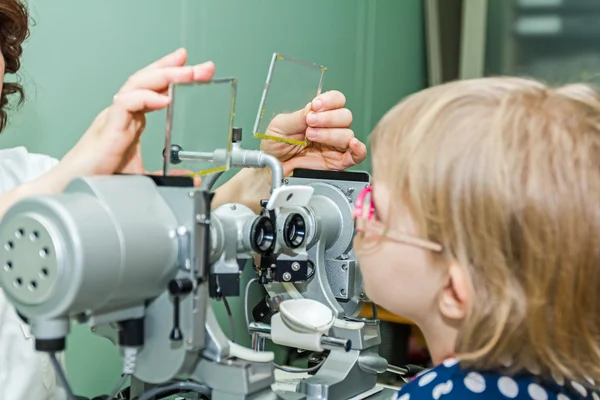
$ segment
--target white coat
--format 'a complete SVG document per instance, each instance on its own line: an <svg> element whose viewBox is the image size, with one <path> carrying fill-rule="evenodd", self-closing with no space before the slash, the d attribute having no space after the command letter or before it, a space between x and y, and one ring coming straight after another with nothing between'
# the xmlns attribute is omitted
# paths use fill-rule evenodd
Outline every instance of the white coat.
<svg viewBox="0 0 600 400"><path fill-rule="evenodd" d="M34 341L30 335L28 326L22 322L0 288L0 400L62 400L66 398L65 393L57 381L56 375L47 354L36 352L34 348ZM35 179L56 165L59 160L43 155L30 153L23 147L0 150L0 193L4 193L24 183Z"/></svg>

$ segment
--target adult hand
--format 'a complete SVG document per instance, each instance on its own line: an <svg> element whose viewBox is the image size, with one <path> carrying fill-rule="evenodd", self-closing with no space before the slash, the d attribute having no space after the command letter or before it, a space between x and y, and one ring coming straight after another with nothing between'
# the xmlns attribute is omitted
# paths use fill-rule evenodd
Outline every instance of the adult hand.
<svg viewBox="0 0 600 400"><path fill-rule="evenodd" d="M215 67L212 62L186 67L187 53L184 49L179 49L140 70L130 77L114 97L111 105L100 113L74 148L61 160L62 168L70 177L100 174L127 173L136 174L145 173L140 148L140 137L147 121L144 114L165 108L169 103L168 88L171 83L181 83L210 80L214 74Z"/></svg>
<svg viewBox="0 0 600 400"><path fill-rule="evenodd" d="M366 158L366 146L354 137L354 133L350 128L352 121L352 113L344 107L346 102L345 96L340 91L329 91L318 96L303 109L290 114L278 114L269 125L266 134L298 141L307 141L307 146L293 145L265 139L261 143L261 150L275 156L282 161L284 172L287 175L297 168L336 170L343 170L360 163Z"/></svg>

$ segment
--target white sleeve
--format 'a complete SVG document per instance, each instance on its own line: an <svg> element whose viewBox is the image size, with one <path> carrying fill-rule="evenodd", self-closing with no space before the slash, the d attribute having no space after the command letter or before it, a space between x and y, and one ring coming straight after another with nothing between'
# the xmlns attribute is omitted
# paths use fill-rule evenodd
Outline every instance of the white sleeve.
<svg viewBox="0 0 600 400"><path fill-rule="evenodd" d="M21 321L13 307L6 298L0 288L0 399L23 400L29 399L52 400L57 400L65 397L56 382L56 378L47 354L36 352L34 348L34 341L29 332L29 327ZM24 183L34 180L58 164L58 160L45 155L30 153L23 147L0 150L0 193L6 192Z"/></svg>
<svg viewBox="0 0 600 400"><path fill-rule="evenodd" d="M33 399L46 400L59 400L64 399L65 395L57 381L56 376L47 354L35 351L34 340L31 336L27 325L23 324L12 306L7 300L4 294L0 289L0 399L21 400Z"/></svg>
<svg viewBox="0 0 600 400"><path fill-rule="evenodd" d="M58 160L49 156L40 154L30 153L23 147L18 147L14 148L0 150L0 194L10 190L22 184L33 180L46 172L58 164Z"/></svg>

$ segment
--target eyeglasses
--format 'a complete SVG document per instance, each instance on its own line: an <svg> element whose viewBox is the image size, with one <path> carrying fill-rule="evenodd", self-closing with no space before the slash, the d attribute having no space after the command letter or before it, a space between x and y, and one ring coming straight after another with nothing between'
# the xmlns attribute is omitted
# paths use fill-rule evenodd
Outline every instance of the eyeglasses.
<svg viewBox="0 0 600 400"><path fill-rule="evenodd" d="M394 241L416 246L436 252L442 252L444 248L440 244L427 240L419 238L394 230L386 230L384 224L373 219L375 212L375 206L373 202L372 187L368 186L359 193L356 200L353 215L355 222L355 230L360 233L371 233L384 236Z"/></svg>

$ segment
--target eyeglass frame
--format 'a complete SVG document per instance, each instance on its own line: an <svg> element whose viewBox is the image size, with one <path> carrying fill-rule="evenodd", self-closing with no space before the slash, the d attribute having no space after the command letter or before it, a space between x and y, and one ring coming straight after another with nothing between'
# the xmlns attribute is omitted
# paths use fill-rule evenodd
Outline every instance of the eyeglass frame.
<svg viewBox="0 0 600 400"><path fill-rule="evenodd" d="M375 206L373 201L372 186L368 185L357 196L353 213L353 217L355 222L355 231L360 233L373 232L399 243L407 244L423 248L434 252L441 253L444 251L444 247L440 244L395 230L386 230L383 224L372 219L375 213ZM363 215L365 199L370 194L370 201L368 215Z"/></svg>

